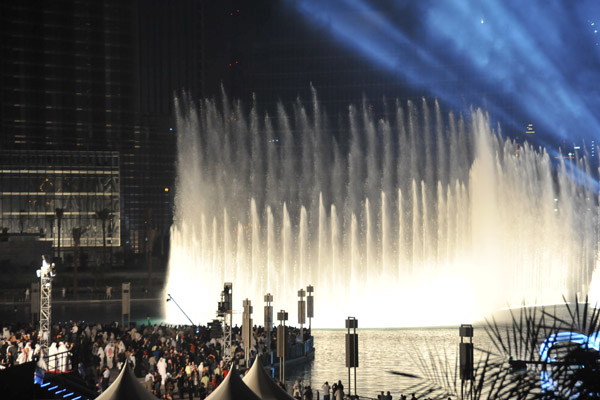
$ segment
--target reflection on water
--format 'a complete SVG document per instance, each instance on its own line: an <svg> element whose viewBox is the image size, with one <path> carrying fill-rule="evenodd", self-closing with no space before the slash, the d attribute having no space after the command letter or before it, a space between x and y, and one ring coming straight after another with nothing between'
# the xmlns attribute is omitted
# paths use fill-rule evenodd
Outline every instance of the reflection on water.
<svg viewBox="0 0 600 400"><path fill-rule="evenodd" d="M359 365L356 382L358 394L362 397L375 398L380 391L390 391L394 399L398 399L400 394L411 394L405 391L412 385L419 383L418 379L403 377L389 372L394 371L423 376L419 356L427 368L434 364L438 367L442 365L447 366L449 375L454 376L460 338L458 328L374 329L358 330L359 340ZM306 386L310 384L313 389L320 391L322 384L327 381L331 384L341 380L347 393L348 386L348 370L345 366L345 330L314 330L316 352L314 361L304 365L287 369L286 374L286 381L290 389L296 379L301 378ZM490 342L485 332L481 329L476 329L473 340L476 348L488 348ZM351 382L354 387L354 376L352 371Z"/></svg>
<svg viewBox="0 0 600 400"><path fill-rule="evenodd" d="M52 323L59 323L71 321L89 321L97 323L109 323L121 320L122 305L120 300L103 300L74 302L68 301L52 301ZM138 324L146 323L148 316L152 323L158 323L162 322L161 307L164 300L162 299L140 299L132 300L130 305L131 317L131 323L135 322ZM0 321L10 323L26 323L32 320L29 303L16 303L9 305L0 305ZM35 321L36 326L40 321Z"/></svg>

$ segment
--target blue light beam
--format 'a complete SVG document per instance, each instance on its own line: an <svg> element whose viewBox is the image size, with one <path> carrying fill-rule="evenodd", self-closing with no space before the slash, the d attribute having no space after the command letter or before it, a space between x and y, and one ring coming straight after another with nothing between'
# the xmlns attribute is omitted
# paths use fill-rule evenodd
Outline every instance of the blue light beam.
<svg viewBox="0 0 600 400"><path fill-rule="evenodd" d="M484 108L510 128L521 131L525 121L535 121L538 133L535 141L546 146L550 155L558 155L558 144L597 140L600 126L596 111L600 109L600 60L593 18L600 20L600 5L592 1L566 2L491 0L397 2L381 2L361 0L304 0L287 2L307 19L327 31L338 42L399 79L406 80L409 85L428 92L455 109L465 110L472 105Z"/></svg>

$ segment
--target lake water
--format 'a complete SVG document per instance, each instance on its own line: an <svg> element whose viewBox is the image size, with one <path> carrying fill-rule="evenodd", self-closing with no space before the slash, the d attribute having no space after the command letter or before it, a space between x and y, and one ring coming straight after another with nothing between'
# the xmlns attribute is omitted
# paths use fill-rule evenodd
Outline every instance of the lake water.
<svg viewBox="0 0 600 400"><path fill-rule="evenodd" d="M449 376L455 376L455 369L460 340L458 327L446 328L380 329L357 329L359 341L359 365L356 376L356 391L362 397L375 398L380 391L390 392L395 400L402 394L410 395L410 387L423 382L423 379L409 378L392 373L392 371L413 374L425 378L423 370L432 372L433 368L449 368L444 373ZM296 379L302 379L304 384L320 391L323 383L327 381L331 385L341 379L346 392L348 391L348 370L345 366L345 329L338 330L314 330L316 352L314 360L307 364L286 370L286 382L290 389ZM473 340L476 348L489 348L490 342L484 329L475 329ZM351 375L352 388L354 386L354 371Z"/></svg>

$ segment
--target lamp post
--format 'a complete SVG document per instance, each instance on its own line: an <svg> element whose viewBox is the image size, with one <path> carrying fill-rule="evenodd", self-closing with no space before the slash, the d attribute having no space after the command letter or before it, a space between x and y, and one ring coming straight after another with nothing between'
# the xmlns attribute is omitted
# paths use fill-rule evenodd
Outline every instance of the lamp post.
<svg viewBox="0 0 600 400"><path fill-rule="evenodd" d="M459 329L459 333L461 340L459 349L460 351L460 368L461 390L461 398L464 398L464 390L466 383L470 381L468 397L472 399L473 379L474 379L473 372L473 345L472 341L473 333L473 327L469 324L462 324ZM464 338L469 338L468 342L462 340Z"/></svg>
<svg viewBox="0 0 600 400"><path fill-rule="evenodd" d="M356 386L356 369L359 365L358 358L358 336L356 330L358 326L358 322L356 318L352 317L348 317L346 321L347 334L346 335L346 366L348 369L348 380L349 396L351 392L351 368L354 368L354 392L355 396L357 395ZM353 333L351 333L351 329L353 329Z"/></svg>
<svg viewBox="0 0 600 400"><path fill-rule="evenodd" d="M244 308L242 321L242 339L244 343L245 355L245 359L246 367L250 366L249 365L249 355L250 349L252 345L252 330L253 324L251 316L253 309L250 299L245 299L243 302L243 308Z"/></svg>
<svg viewBox="0 0 600 400"><path fill-rule="evenodd" d="M310 286L307 286L306 291L308 293L307 298L307 316L309 320L309 331L312 332L311 320L314 316L314 298L312 295L314 289L312 285L308 285Z"/></svg>
<svg viewBox="0 0 600 400"><path fill-rule="evenodd" d="M271 337L273 321L273 307L271 304L273 300L273 296L269 293L264 296L264 300L266 304L264 308L264 325L267 336L267 346L268 358L267 362L270 364L272 363L271 354Z"/></svg>
<svg viewBox="0 0 600 400"><path fill-rule="evenodd" d="M122 326L127 326L128 330L130 326L131 314L131 305L130 307L131 299L131 283L129 282L127 283L122 283L122 295L121 299L122 307ZM125 318L127 318L127 325L125 325Z"/></svg>
<svg viewBox="0 0 600 400"><path fill-rule="evenodd" d="M300 330L301 342L304 343L304 334L303 325L305 324L306 320L306 306L305 308L306 303L304 299L306 292L302 289L301 288L298 292L299 299L298 304L298 322L300 325ZM304 345L303 347L303 354L304 352Z"/></svg>
<svg viewBox="0 0 600 400"><path fill-rule="evenodd" d="M279 376L281 382L284 382L285 376L285 357L287 342L287 333L286 329L285 322L288 318L288 313L283 310L277 313L277 317L281 324L277 328L277 357L279 357L280 365L280 369Z"/></svg>

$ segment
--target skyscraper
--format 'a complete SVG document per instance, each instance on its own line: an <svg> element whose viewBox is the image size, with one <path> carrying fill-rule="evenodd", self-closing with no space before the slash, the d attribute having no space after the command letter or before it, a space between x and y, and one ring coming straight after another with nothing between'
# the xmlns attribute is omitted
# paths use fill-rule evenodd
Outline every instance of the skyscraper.
<svg viewBox="0 0 600 400"><path fill-rule="evenodd" d="M201 50L195 41L201 37L189 31L191 43L181 43L182 32L172 32L177 29L184 30L196 22L200 10L193 1L176 2L122 0L64 0L55 2L7 1L0 4L1 69L0 150L39 154L45 152L74 159L79 152L118 152L121 223L121 243L128 254L143 252L149 231L154 230L166 237L172 217L175 142L172 130L172 98L176 91L200 85L200 79L194 79L200 70L199 65L189 60L188 56L198 58ZM7 215L3 209L0 226Z"/></svg>

